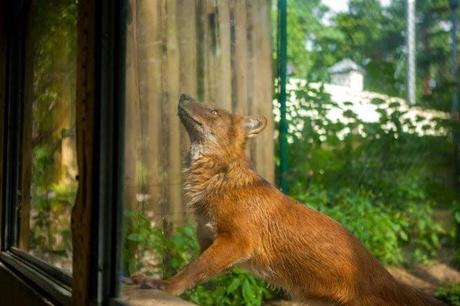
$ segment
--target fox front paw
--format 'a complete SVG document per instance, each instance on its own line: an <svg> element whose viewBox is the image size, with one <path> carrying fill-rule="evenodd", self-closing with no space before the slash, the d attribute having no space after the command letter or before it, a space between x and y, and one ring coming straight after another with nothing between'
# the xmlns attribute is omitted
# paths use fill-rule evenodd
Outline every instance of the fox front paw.
<svg viewBox="0 0 460 306"><path fill-rule="evenodd" d="M141 288L146 289L154 289L165 290L165 282L162 280L157 278L151 277L141 273L134 273L130 278L131 282L140 286Z"/></svg>

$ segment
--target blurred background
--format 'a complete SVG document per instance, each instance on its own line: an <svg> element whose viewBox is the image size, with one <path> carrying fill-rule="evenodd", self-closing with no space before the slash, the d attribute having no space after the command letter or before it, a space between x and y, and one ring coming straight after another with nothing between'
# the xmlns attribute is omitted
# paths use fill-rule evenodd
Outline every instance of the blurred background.
<svg viewBox="0 0 460 306"><path fill-rule="evenodd" d="M375 0L319 1L287 1L287 85L286 120L288 125L286 135L287 153L275 149L277 161L287 169L276 176L292 196L324 212L343 224L362 240L374 255L387 265L396 277L445 299L449 304L458 305L458 267L460 256L458 245L459 199L458 120L456 62L458 58L455 45L458 32L455 27L458 10L456 1L381 1ZM275 119L280 120L279 101L275 99Z"/></svg>

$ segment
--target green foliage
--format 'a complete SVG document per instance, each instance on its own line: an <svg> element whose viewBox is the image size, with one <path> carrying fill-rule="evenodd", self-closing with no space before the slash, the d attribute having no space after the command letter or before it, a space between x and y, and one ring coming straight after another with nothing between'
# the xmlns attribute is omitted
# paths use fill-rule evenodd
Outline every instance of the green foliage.
<svg viewBox="0 0 460 306"><path fill-rule="evenodd" d="M263 301L269 300L273 298L274 294L272 290L268 289L266 283L256 278L247 272L238 268L234 268L231 272L221 275L206 283L198 286L183 295L183 297L199 305L209 306L216 305L222 305L226 306L235 305L248 305L252 306L261 305Z"/></svg>
<svg viewBox="0 0 460 306"><path fill-rule="evenodd" d="M291 0L288 6L288 61L292 76L312 81L329 81L327 69L344 58L351 58L366 70L365 89L393 96L406 97L407 68L406 31L407 0L391 0L387 6L382 6L379 0L352 0L348 2L348 10L334 14L320 1ZM448 2L443 0L416 1L416 31L417 69L416 68L417 103L436 109L449 110L451 91L453 83L450 76L450 62L445 59L450 57L449 28L445 26L449 23L449 15Z"/></svg>
<svg viewBox="0 0 460 306"><path fill-rule="evenodd" d="M125 215L125 226L126 230L123 261L124 272L129 275L141 269L142 265L142 253L154 251L155 256L162 262L158 267L158 271L149 271L150 273L167 278L173 275L199 255L199 248L196 238L196 228L191 225L177 228L168 240L164 233L147 217L141 212L127 211ZM235 268L231 271L216 277L205 283L197 286L183 294L184 298L200 305L261 305L262 301L271 299L274 295L273 291L267 288L266 284L240 268Z"/></svg>
<svg viewBox="0 0 460 306"><path fill-rule="evenodd" d="M328 77L327 68L336 62L336 57L332 54L324 51L334 47L330 44L336 44L337 41L342 42L346 39L342 33L333 27L328 26L322 21L326 16L328 9L320 0L313 0L307 1L299 0L289 1L287 8L288 12L287 27L289 42L287 48L288 61L293 75L311 80L323 80Z"/></svg>
<svg viewBox="0 0 460 306"><path fill-rule="evenodd" d="M448 305L451 306L460 306L460 283L454 283L438 288L435 293L435 297L444 302Z"/></svg>
<svg viewBox="0 0 460 306"><path fill-rule="evenodd" d="M122 264L123 270L126 274L130 275L139 270L143 267L143 256L147 253L153 253L157 258L162 259L161 255L166 252L168 245L168 241L159 227L155 226L149 218L141 211L132 211L125 209L124 214L124 236L123 259ZM162 265L160 264L154 267L157 269L149 272L157 275L162 273Z"/></svg>
<svg viewBox="0 0 460 306"><path fill-rule="evenodd" d="M407 112L397 100L384 101L376 99L372 102L380 116L377 122L362 121L352 108L351 102L340 106L333 102L322 87L315 87L307 84L290 91L290 101L298 101L288 105L290 125L289 138L290 142L289 161L292 167L288 177L291 195L326 213L343 224L359 238L381 260L387 264L411 264L428 260L437 255L443 239L449 239L440 224L433 219L433 206L444 207L450 206L456 195L454 191L447 188L449 177L449 139L445 136L420 136L414 122L407 119ZM340 110L344 119L332 120L328 114L331 109ZM436 126L428 129L438 130L446 125L440 120ZM419 117L417 121L424 122L425 118ZM431 147L435 147L436 151L426 150Z"/></svg>
<svg viewBox="0 0 460 306"><path fill-rule="evenodd" d="M406 219L400 214L394 214L381 203L372 202L373 196L369 192L363 191L353 192L348 189L341 190L336 194L327 193L327 191L316 186L309 189L307 193L296 196L299 200L328 215L339 222L356 235L372 252L376 256L384 262L388 264L400 264L403 259L403 254L402 245L408 241L408 233L409 225Z"/></svg>
<svg viewBox="0 0 460 306"><path fill-rule="evenodd" d="M455 252L453 258L453 263L457 268L460 267L460 248L458 247L460 240L460 202L456 201L453 203L452 212L452 213L454 221L453 231L452 229L451 233L453 240L453 246L455 246Z"/></svg>

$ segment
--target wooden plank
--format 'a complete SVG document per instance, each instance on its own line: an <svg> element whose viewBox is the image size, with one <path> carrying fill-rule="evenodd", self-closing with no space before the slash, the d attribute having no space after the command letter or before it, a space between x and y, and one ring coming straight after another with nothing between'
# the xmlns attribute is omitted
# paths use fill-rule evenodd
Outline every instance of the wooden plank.
<svg viewBox="0 0 460 306"><path fill-rule="evenodd" d="M232 109L232 68L231 55L230 10L229 5L230 1L217 1L215 13L216 22L215 23L215 29L210 29L216 34L216 41L215 52L211 55L215 57L214 76L214 103L224 109L231 111Z"/></svg>
<svg viewBox="0 0 460 306"><path fill-rule="evenodd" d="M21 149L22 153L21 160L21 194L19 218L19 248L20 248L26 251L29 249L30 229L31 189L30 191L31 183L32 155L33 144L32 144L33 98L34 100L33 85L34 80L33 75L33 47L31 25L31 17L29 17L29 22L26 33L25 50L24 92L22 138L21 143ZM35 8L33 4L30 9L29 16L33 16Z"/></svg>
<svg viewBox="0 0 460 306"><path fill-rule="evenodd" d="M166 49L164 54L165 58L163 75L165 83L163 87L163 99L166 110L164 114L168 119L168 125L166 129L168 137L168 149L166 159L168 160L167 177L166 184L168 199L166 212L170 215L169 221L174 225L182 225L185 219L185 210L182 204L181 156L180 145L180 123L177 114L177 105L179 97L180 80L179 73L179 51L176 14L176 0L168 0L165 2L166 14L164 24L166 28L163 32L165 36L163 40L166 41Z"/></svg>
<svg viewBox="0 0 460 306"><path fill-rule="evenodd" d="M246 27L247 63L247 102L246 100L248 114L252 115L256 114L254 106L256 102L255 87L256 69L255 59L257 46L255 45L253 29L254 25L253 10L253 3L250 1L246 1ZM247 149L256 169L261 170L257 168L256 149L256 142L254 139L249 141L248 147Z"/></svg>
<svg viewBox="0 0 460 306"><path fill-rule="evenodd" d="M230 46L229 1L220 1L206 0L200 12L201 16L200 21L203 28L203 39L199 41L205 45L203 54L205 67L203 67L204 75L204 93L203 102L216 105L221 108L231 111L231 69Z"/></svg>
<svg viewBox="0 0 460 306"><path fill-rule="evenodd" d="M247 32L251 31L252 57L252 85L250 89L253 95L251 106L251 112L254 114L262 114L268 118L268 124L266 130L260 135L254 139L254 146L252 152L256 167L260 173L270 181L273 182L274 178L273 126L272 109L272 95L273 91L272 66L271 21L270 1L266 0L258 0L254 1L247 1L248 10L252 23Z"/></svg>
<svg viewBox="0 0 460 306"><path fill-rule="evenodd" d="M162 50L164 46L162 39L164 30L161 26L162 1L137 0L137 9L138 23L137 30L138 64L137 68L139 77L140 113L140 121L142 125L141 140L141 158L139 164L139 171L144 178L144 182L140 187L139 193L151 199L144 203L145 212L159 222L161 216L161 208L163 199L161 185L164 178L164 169L160 158L162 150L166 144L167 138L163 136L162 123L164 119L161 115L162 89Z"/></svg>
<svg viewBox="0 0 460 306"><path fill-rule="evenodd" d="M217 87L216 83L217 73L216 75L217 58L216 54L217 50L217 34L216 27L217 19L216 17L217 5L216 1L210 0L205 0L204 10L201 12L202 16L201 22L203 22L204 34L205 34L203 42L205 45L204 54L206 66L205 67L205 92L206 94L203 102L217 105Z"/></svg>
<svg viewBox="0 0 460 306"><path fill-rule="evenodd" d="M197 98L198 84L197 55L198 46L197 35L197 27L196 23L197 19L196 13L196 6L195 1L185 0L177 0L176 11L177 16L176 18L177 24L176 29L178 37L179 59L179 76L180 80L179 89L180 93L185 93Z"/></svg>
<svg viewBox="0 0 460 306"><path fill-rule="evenodd" d="M247 18L246 9L246 0L233 0L231 3L230 17L231 31L232 69L232 111L241 114L247 115L248 109L248 49L246 16Z"/></svg>
<svg viewBox="0 0 460 306"><path fill-rule="evenodd" d="M79 186L76 201L72 211L71 222L73 250L73 262L72 305L89 305L90 279L90 263L91 227L91 208L93 201L92 187L93 183L93 155L94 143L93 139L95 91L94 85L95 67L95 36L95 2L87 0L80 0L79 4L78 19L78 39L77 72L76 134L79 180Z"/></svg>
<svg viewBox="0 0 460 306"><path fill-rule="evenodd" d="M137 0L129 0L130 7L127 28L126 59L126 90L125 117L125 132L124 165L124 175L123 179L124 183L124 205L125 209L133 210L137 209L138 204L136 199L136 195L138 191L138 186L144 182L138 171L137 164L142 158L140 143L141 145L142 133L140 118L141 108L140 110L139 79L138 70L137 70L139 58L138 59L137 24Z"/></svg>
<svg viewBox="0 0 460 306"><path fill-rule="evenodd" d="M179 54L179 94L184 93L194 97L198 97L198 79L197 56L198 47L197 38L197 27L196 23L197 19L196 14L196 5L195 1L185 0L177 0L176 12L177 16L177 26ZM180 126L180 157L182 165L186 159L190 143L188 135L181 123ZM187 216L186 203L182 203L183 210L185 213L185 218L188 219ZM181 185L180 192L183 200L184 198L184 192ZM178 101L174 101L174 106L177 107Z"/></svg>
<svg viewBox="0 0 460 306"><path fill-rule="evenodd" d="M207 13L208 9L207 6L208 0L196 0L196 21L197 37L196 41L197 51L197 96L200 101L209 101L208 82L208 59L209 33L207 25Z"/></svg>

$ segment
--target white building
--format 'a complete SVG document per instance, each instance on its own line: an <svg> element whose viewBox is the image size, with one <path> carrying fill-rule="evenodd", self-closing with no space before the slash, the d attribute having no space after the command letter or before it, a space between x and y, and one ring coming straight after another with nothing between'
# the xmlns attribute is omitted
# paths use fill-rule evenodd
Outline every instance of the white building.
<svg viewBox="0 0 460 306"><path fill-rule="evenodd" d="M327 113L328 119L334 122L341 122L346 124L350 119L343 114L348 110L352 110L360 121L371 123L377 123L382 115L381 111L384 110L389 117L395 110L404 114L401 118L401 123L403 131L416 134L421 136L426 135L444 135L448 132L443 128L439 128L437 120L442 119L444 120L449 118L449 114L434 110L411 106L403 99L398 97L393 97L379 93L363 90L364 70L355 63L348 59L344 59L329 69L331 80L331 84L316 83L309 83L305 80L300 79L290 78L287 87L288 91L293 91L305 87L317 90L323 88L324 92L330 95L331 101L336 103L336 107L330 107ZM301 102L296 95L290 95L287 102L288 120L290 120L291 114L297 113L305 117L315 118L317 114L311 111L305 110L298 110L298 106ZM297 127L294 123L289 125L289 131L291 135L299 135L303 127L303 123L301 121ZM275 120L279 122L279 113L278 102L274 100L275 105L274 110ZM346 129L338 133L339 138L343 138L347 133L352 132ZM396 128L389 122L383 129L390 130ZM376 99L382 102L378 105L372 102ZM359 126L358 133L364 136L363 132ZM292 136L288 141L293 142ZM309 94L315 95L314 91Z"/></svg>
<svg viewBox="0 0 460 306"><path fill-rule="evenodd" d="M353 91L357 91L359 92L363 90L364 74L364 70L357 64L350 59L347 58L340 61L328 69L331 79L331 85L337 85L347 87Z"/></svg>

